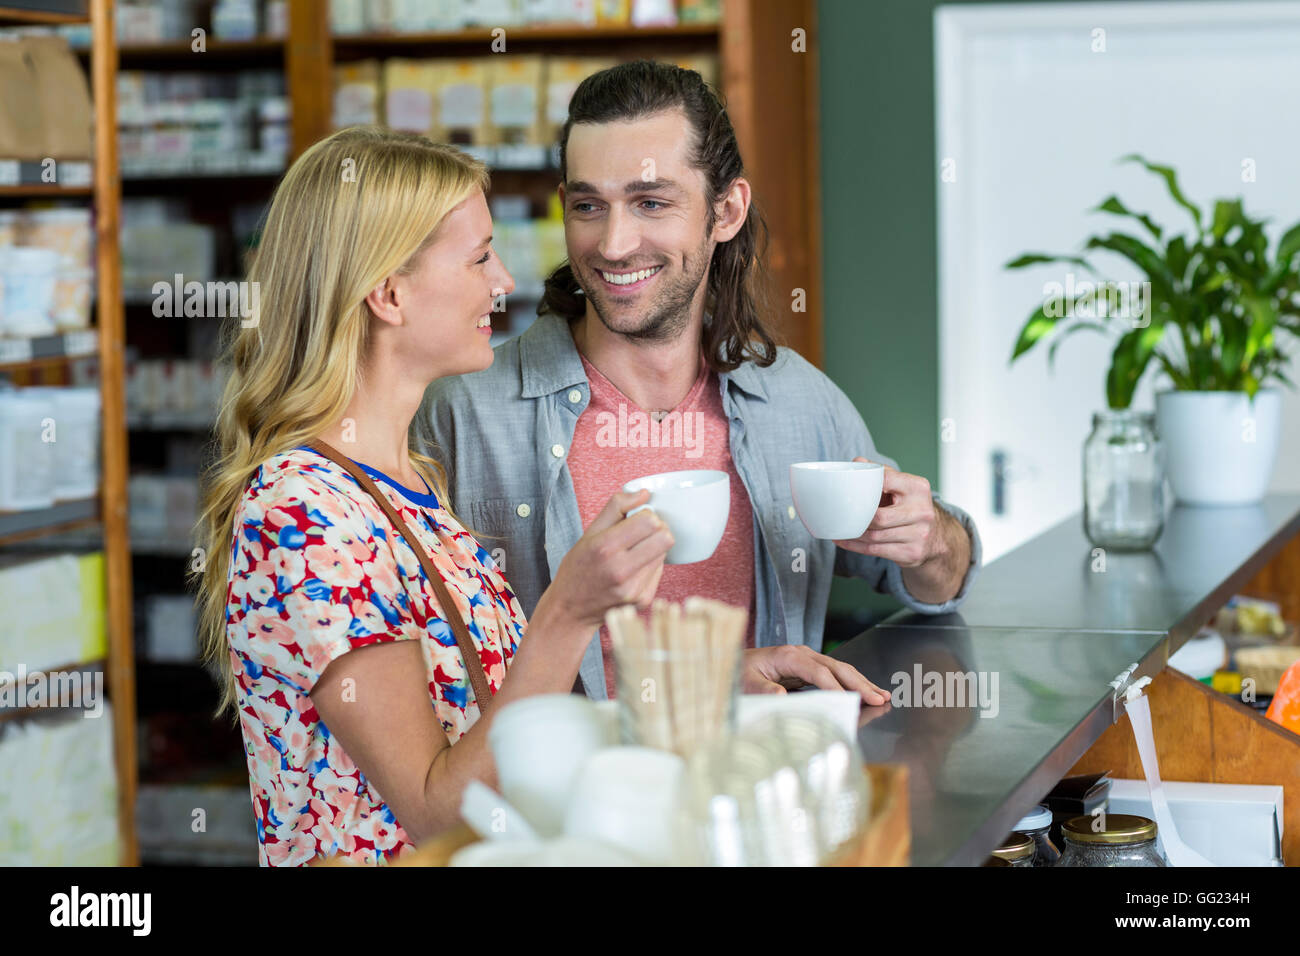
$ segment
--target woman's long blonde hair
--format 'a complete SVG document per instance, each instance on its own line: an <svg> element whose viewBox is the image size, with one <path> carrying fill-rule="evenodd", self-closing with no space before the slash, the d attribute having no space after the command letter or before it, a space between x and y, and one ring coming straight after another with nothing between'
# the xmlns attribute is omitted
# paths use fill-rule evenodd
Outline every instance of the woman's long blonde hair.
<svg viewBox="0 0 1300 956"><path fill-rule="evenodd" d="M237 720L235 679L227 633L227 594L235 537L234 516L250 480L267 459L309 441L341 419L358 386L373 319L364 297L393 273L410 273L417 255L431 243L444 216L478 190L488 191L487 166L454 148L437 144L423 137L360 126L342 130L313 145L294 162L275 191L247 277L257 291L253 316L232 324L222 352L229 372L215 429L215 460L204 474L197 536L205 559L192 565L191 580L197 585L200 638L205 660L219 672L222 692L218 714L229 707ZM444 471L438 462L416 450L428 441L421 416L416 416L409 442L411 465L427 479L442 503L449 502Z"/></svg>

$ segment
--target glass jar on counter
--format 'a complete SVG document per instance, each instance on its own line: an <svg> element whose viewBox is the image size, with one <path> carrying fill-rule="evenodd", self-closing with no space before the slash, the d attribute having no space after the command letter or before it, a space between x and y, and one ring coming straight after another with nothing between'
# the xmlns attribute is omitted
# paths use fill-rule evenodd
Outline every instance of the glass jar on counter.
<svg viewBox="0 0 1300 956"><path fill-rule="evenodd" d="M1104 827L1100 830L1093 830L1094 818L1087 815L1074 817L1062 825L1063 851L1057 865L1064 867L1164 867L1168 865L1156 847L1157 828L1155 822L1142 816L1123 814L1107 814L1104 818Z"/></svg>
<svg viewBox="0 0 1300 956"><path fill-rule="evenodd" d="M1095 545L1119 551L1140 551L1149 549L1161 535L1165 520L1165 498L1164 494L1165 450L1157 434L1154 414L1126 409L1111 409L1093 414L1093 428L1084 445L1084 501L1083 518L1087 537Z"/></svg>
<svg viewBox="0 0 1300 956"><path fill-rule="evenodd" d="M1032 867L1035 850L1034 840L1021 832L1013 832L1006 837L1001 845L992 851L992 857L1003 859L1012 866L1019 867Z"/></svg>
<svg viewBox="0 0 1300 956"><path fill-rule="evenodd" d="M1014 830L1030 838L1035 846L1031 865L1035 867L1048 867L1056 865L1061 853L1050 838L1050 831L1053 820L1052 812L1047 806L1040 804L1018 822Z"/></svg>

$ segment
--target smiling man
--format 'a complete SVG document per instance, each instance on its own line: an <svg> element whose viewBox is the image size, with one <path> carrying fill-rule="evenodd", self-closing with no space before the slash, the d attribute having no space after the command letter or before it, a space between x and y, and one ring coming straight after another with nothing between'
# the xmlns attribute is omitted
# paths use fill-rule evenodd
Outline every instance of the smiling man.
<svg viewBox="0 0 1300 956"><path fill-rule="evenodd" d="M980 567L980 538L969 516L932 493L927 479L898 471L896 462L878 453L860 414L837 386L795 352L777 346L768 330L761 296L765 226L751 195L732 126L717 97L694 71L641 60L593 74L575 90L560 141L560 172L568 261L549 276L537 320L523 335L499 347L489 370L436 382L428 395L437 456L451 470L456 505L502 563L527 614L534 606L561 560L612 493L636 477L675 470L716 468L730 477L731 504L723 539L705 562L665 567L657 595L674 601L698 594L748 608L746 691L778 691L802 682L857 689L869 704L884 700L853 668L819 654L832 575L861 577L919 613L947 613L963 601ZM859 539L835 542L811 538L795 514L787 474L793 462L848 459L876 461L886 466L882 499L872 524ZM602 629L589 646L579 676L588 696L601 700L615 692L609 636Z"/></svg>

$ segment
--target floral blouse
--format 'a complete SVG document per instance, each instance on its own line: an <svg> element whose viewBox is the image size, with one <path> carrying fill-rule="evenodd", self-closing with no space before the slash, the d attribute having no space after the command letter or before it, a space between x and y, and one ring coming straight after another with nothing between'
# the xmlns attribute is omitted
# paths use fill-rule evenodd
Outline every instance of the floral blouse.
<svg viewBox="0 0 1300 956"><path fill-rule="evenodd" d="M251 480L237 511L227 601L227 629L262 865L301 865L319 856L345 855L355 862L384 863L413 844L375 786L361 773L321 721L308 695L329 663L354 648L407 639L421 642L431 707L451 741L459 740L480 714L455 638L413 552L370 496L339 465L304 447L270 458ZM480 659L494 692L499 688L522 635L526 617L491 555L428 493L415 492L363 465L430 555L479 649ZM432 531L439 528L449 548Z"/></svg>

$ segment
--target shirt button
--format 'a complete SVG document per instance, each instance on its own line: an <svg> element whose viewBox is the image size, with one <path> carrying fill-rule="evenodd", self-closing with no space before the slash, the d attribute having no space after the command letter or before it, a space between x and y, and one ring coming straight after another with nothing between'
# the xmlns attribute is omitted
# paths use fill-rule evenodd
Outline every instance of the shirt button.
<svg viewBox="0 0 1300 956"><path fill-rule="evenodd" d="M791 520L792 519L796 518L797 514L795 507L793 505L789 505L787 510L788 516Z"/></svg>
<svg viewBox="0 0 1300 956"><path fill-rule="evenodd" d="M522 518L527 518L531 512L530 506L526 503L520 503L516 510L517 515Z"/></svg>
<svg viewBox="0 0 1300 956"><path fill-rule="evenodd" d="M551 454L557 458L562 458L564 455L564 448L561 444L556 444L551 447Z"/></svg>
<svg viewBox="0 0 1300 956"><path fill-rule="evenodd" d="M582 398L582 394L577 388L569 390L568 395L568 401L573 404L576 404L580 402Z"/></svg>

